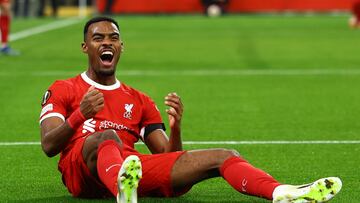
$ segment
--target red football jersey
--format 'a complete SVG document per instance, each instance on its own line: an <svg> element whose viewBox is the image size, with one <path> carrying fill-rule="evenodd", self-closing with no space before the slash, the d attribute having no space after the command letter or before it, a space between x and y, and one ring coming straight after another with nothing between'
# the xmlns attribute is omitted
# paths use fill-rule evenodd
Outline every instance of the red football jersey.
<svg viewBox="0 0 360 203"><path fill-rule="evenodd" d="M80 105L81 100L91 85L103 93L104 97L104 108L93 117L85 121L76 131L69 142L69 146L77 139L82 138L92 133L109 129L115 129L121 140L130 147L134 147L134 143L141 139L143 140L144 128L150 124L163 124L160 113L152 100L146 95L116 80L116 84L109 86L105 86L97 83L89 78L85 72L75 77L65 80L58 80L53 83L43 97L42 110L40 117L40 123L45 119L50 117L57 116L65 121Z"/></svg>

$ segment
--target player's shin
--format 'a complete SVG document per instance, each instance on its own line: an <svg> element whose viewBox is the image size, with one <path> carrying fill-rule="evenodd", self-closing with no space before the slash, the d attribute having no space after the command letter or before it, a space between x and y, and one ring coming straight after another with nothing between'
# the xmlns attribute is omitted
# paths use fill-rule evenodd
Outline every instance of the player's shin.
<svg viewBox="0 0 360 203"><path fill-rule="evenodd" d="M256 168L240 157L235 157L235 156L226 160L220 168L220 172L223 178L234 188L238 191L245 194L251 195L268 199L272 200L272 194L275 188L280 185L273 177L261 170Z"/></svg>
<svg viewBox="0 0 360 203"><path fill-rule="evenodd" d="M122 165L123 161L123 159L121 155L120 147L116 141L112 140L107 140L105 141L99 145L97 153L97 170L99 178L114 196L117 196L118 191L117 186L117 179L119 170Z"/></svg>
<svg viewBox="0 0 360 203"><path fill-rule="evenodd" d="M6 15L0 15L0 30L2 34L1 35L1 40L3 44L6 44L8 41L9 32L10 22L10 16Z"/></svg>

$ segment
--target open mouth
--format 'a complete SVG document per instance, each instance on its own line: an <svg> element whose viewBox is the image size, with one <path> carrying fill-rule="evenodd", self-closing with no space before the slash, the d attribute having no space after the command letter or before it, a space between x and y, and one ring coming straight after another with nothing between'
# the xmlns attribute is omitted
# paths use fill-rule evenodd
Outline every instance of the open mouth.
<svg viewBox="0 0 360 203"><path fill-rule="evenodd" d="M110 51L105 51L101 53L100 59L101 59L103 63L108 64L110 64L112 62L113 58L113 53Z"/></svg>

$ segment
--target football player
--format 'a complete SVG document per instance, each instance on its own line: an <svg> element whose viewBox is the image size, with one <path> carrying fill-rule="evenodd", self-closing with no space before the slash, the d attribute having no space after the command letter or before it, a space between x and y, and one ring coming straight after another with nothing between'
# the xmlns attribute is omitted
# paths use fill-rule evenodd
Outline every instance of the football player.
<svg viewBox="0 0 360 203"><path fill-rule="evenodd" d="M360 26L360 1L355 1L352 6L352 15L349 20L349 24L351 28L359 28Z"/></svg>
<svg viewBox="0 0 360 203"><path fill-rule="evenodd" d="M86 71L70 79L55 81L44 94L40 119L42 149L50 158L60 153L59 169L62 174L63 181L71 194L76 197L99 198L112 196L117 198L117 202L137 202L137 196L146 197L174 197L184 194L190 190L193 185L210 178L217 177L222 177L238 192L259 197L278 202L325 202L332 198L340 191L342 184L339 178L333 177L320 179L310 184L299 186L284 185L280 183L267 173L253 166L242 157L235 150L223 149L183 150L181 138L181 121L184 108L180 96L175 93L169 93L164 99L164 103L169 107L166 111L168 115L170 131L170 137L166 135L164 125L158 109L150 97L118 80L115 73L118 61L124 50L124 46L117 22L110 18L104 17L96 17L89 20L84 27L84 40L82 44L82 50L88 57L88 67ZM152 154L142 154L134 149L134 144L140 140L144 142Z"/></svg>
<svg viewBox="0 0 360 203"><path fill-rule="evenodd" d="M19 52L12 49L10 47L8 44L9 32L10 32L11 12L11 0L0 0L0 24L1 42L2 44L0 52L1 53L5 55L19 55Z"/></svg>

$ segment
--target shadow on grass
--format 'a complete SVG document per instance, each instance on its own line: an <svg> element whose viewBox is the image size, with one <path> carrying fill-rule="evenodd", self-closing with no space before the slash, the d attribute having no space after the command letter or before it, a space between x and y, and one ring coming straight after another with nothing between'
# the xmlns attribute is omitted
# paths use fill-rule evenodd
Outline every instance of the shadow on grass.
<svg viewBox="0 0 360 203"><path fill-rule="evenodd" d="M114 199L87 199L75 198L71 196L59 196L55 197L52 197L36 198L20 200L11 200L7 202L16 203L23 203L27 202L34 203L32 202L43 203L51 203L49 202L59 203L78 202L93 202L91 203L100 202L113 202L116 200Z"/></svg>
<svg viewBox="0 0 360 203"><path fill-rule="evenodd" d="M58 196L58 197L36 198L32 199L20 200L11 200L7 202L16 203L16 202L23 203L30 203L34 202L39 203L58 203L79 202L93 202L91 203L100 202L110 202L115 202L115 199L109 198L111 199L86 199L74 198L70 196ZM138 201L140 203L160 203L164 202L181 203L202 203L209 202L226 203L230 202L239 203L247 203L248 201L241 200L235 201L233 200L235 199L224 199L220 201L218 200L211 201L207 200L203 200L186 197L178 197L176 198L139 198ZM254 203L254 200L250 202Z"/></svg>

